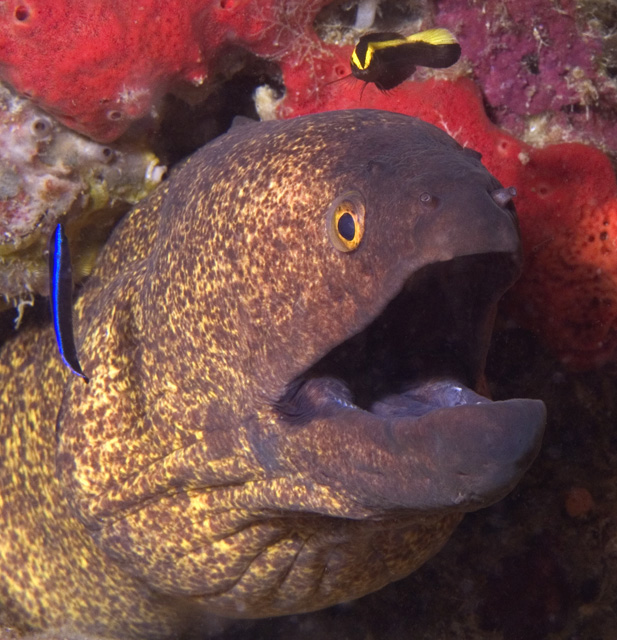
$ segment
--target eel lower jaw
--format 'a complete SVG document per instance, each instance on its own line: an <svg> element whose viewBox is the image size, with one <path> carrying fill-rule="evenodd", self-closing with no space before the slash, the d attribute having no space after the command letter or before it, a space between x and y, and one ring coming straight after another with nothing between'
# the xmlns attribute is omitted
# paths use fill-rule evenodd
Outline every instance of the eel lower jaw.
<svg viewBox="0 0 617 640"><path fill-rule="evenodd" d="M304 482L327 487L354 505L347 511L331 511L329 504L315 511L329 515L343 515L355 518L384 517L393 512L467 512L488 506L501 499L513 489L538 453L546 419L545 405L539 400L519 399L492 402L453 379L435 379L416 383L400 393L388 395L364 409L354 404L348 390L340 380L329 378L314 378L305 382L297 398L299 413L290 417L284 445L278 452L271 450L269 455L288 460ZM311 416L309 421L301 419L309 405Z"/></svg>

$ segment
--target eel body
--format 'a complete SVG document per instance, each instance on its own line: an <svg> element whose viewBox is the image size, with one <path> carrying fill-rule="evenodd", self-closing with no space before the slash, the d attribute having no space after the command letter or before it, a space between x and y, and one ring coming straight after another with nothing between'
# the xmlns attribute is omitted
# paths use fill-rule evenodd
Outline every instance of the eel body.
<svg viewBox="0 0 617 640"><path fill-rule="evenodd" d="M328 113L237 128L200 150L119 224L75 303L75 341L90 382L87 386L65 367L56 351L53 327L30 327L6 343L0 353L0 602L3 616L21 629L66 628L118 638L167 638L203 622L204 616L257 617L309 611L363 595L410 573L440 549L465 513L496 502L512 489L538 452L546 415L541 401L521 399L494 402L479 394L497 300L519 275L521 259L517 220L508 192L482 166L477 153L462 148L445 133L412 117L361 109Z"/></svg>

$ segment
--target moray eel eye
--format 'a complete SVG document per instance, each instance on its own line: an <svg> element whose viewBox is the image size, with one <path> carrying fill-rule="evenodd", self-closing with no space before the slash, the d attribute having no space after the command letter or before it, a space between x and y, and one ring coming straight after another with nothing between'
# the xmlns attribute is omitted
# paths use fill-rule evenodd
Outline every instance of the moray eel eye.
<svg viewBox="0 0 617 640"><path fill-rule="evenodd" d="M353 192L344 195L336 199L328 210L327 217L327 226L329 238L336 249L343 252L349 252L355 250L360 244L364 231L364 218L365 210L363 201L359 193Z"/></svg>

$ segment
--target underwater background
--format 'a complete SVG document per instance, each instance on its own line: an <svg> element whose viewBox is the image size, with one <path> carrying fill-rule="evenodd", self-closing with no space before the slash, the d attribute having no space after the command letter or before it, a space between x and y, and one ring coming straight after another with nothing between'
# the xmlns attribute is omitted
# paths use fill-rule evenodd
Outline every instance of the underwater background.
<svg viewBox="0 0 617 640"><path fill-rule="evenodd" d="M79 280L87 276L113 225L126 211L160 183L167 169L229 127L236 116L272 119L343 108L379 108L421 117L444 129L461 144L481 151L484 164L506 186L515 186L526 263L522 278L502 301L487 365L487 380L493 399L537 397L547 404L548 422L541 453L513 493L492 507L466 516L441 552L411 576L362 599L314 613L278 619L235 622L219 636L226 639L273 638L580 640L617 639L617 192L617 3L613 0L502 0L382 1L262 0L99 2L58 1L51 12L44 2L4 2L0 10L0 265L1 339L13 334L16 314L22 324L47 322L47 241L58 220L64 221L74 252L74 271ZM418 68L410 79L386 93L350 76L349 57L360 35L373 30L409 34L438 26L451 30L462 47L461 60L447 69ZM5 627L6 638L19 637Z"/></svg>

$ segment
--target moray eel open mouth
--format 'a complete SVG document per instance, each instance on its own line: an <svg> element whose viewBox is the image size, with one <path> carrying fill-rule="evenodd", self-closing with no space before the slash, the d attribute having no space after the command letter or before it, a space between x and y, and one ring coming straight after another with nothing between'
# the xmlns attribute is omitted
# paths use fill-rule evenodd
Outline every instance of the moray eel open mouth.
<svg viewBox="0 0 617 640"><path fill-rule="evenodd" d="M363 424L373 430L374 446L387 450L391 467L382 466L383 474L401 475L400 491L408 494L391 498L407 508L459 508L469 510L485 506L506 495L538 452L545 410L540 401L516 399L497 403L478 393L484 384L483 371L489 346L497 299L517 275L519 265L513 254L489 253L459 257L423 267L409 278L399 293L365 329L334 348L302 375L293 381L275 406L290 427L336 420L342 430L346 423ZM360 441L367 433L361 428L357 434ZM413 465L422 470L417 478Z"/></svg>
<svg viewBox="0 0 617 640"><path fill-rule="evenodd" d="M405 415L418 417L436 408L486 401L466 387L475 387L479 382L488 345L492 321L493 292L504 287L504 274L509 278L508 262L512 262L511 257L503 254L489 254L460 258L427 266L412 276L401 291L366 329L333 349L304 375L294 381L285 395L277 404L283 415L291 422L303 421L332 402L363 409L381 415Z"/></svg>

